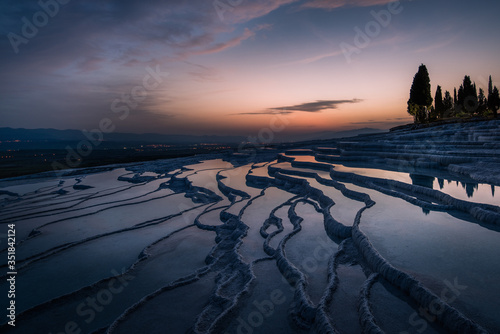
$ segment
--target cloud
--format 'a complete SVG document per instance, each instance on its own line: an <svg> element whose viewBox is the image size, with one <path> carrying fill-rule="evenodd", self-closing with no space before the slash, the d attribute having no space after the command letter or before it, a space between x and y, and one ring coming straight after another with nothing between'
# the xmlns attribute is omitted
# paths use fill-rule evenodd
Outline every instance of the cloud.
<svg viewBox="0 0 500 334"><path fill-rule="evenodd" d="M292 114L296 112L308 112L313 113L331 109L337 109L339 105L344 104L355 103L359 103L364 100L358 99L353 99L351 100L320 100L313 102L305 103L297 105L272 108L268 108L267 110L259 112L249 112L230 114L231 116L248 115L287 115Z"/></svg>
<svg viewBox="0 0 500 334"><path fill-rule="evenodd" d="M191 66L192 69L188 71L188 74L192 76L195 80L199 81L218 82L222 81L223 80L222 76L218 73L217 69L213 67L210 67L199 64L194 63L187 61L184 62L188 65Z"/></svg>
<svg viewBox="0 0 500 334"><path fill-rule="evenodd" d="M251 1L240 1L241 3L231 8L232 7L224 7L224 12L218 11L219 17L224 22L230 23L230 24L247 22L253 19L265 16L275 10L282 6L294 3L300 0L253 0ZM228 2L222 1L226 4Z"/></svg>
<svg viewBox="0 0 500 334"><path fill-rule="evenodd" d="M201 55L206 54L217 53L236 46L240 44L244 41L255 36L258 31L271 28L271 25L260 25L252 29L245 28L242 34L231 39L227 41L211 45L202 50L192 52L192 54Z"/></svg>
<svg viewBox="0 0 500 334"><path fill-rule="evenodd" d="M312 0L303 4L300 8L309 8L324 9L331 10L343 7L367 7L371 6L384 5L395 1L393 0Z"/></svg>
<svg viewBox="0 0 500 334"><path fill-rule="evenodd" d="M327 58L334 57L344 54L343 53L342 51L334 51L336 52L332 52L309 57L307 58L296 60L284 63L281 63L275 66L281 67L279 66L291 66L305 64L310 64Z"/></svg>
<svg viewBox="0 0 500 334"><path fill-rule="evenodd" d="M267 110L269 111L259 112L248 112L240 113L230 114L231 116L240 115L286 115L295 113L293 111L289 111L283 110L284 111L272 110Z"/></svg>
<svg viewBox="0 0 500 334"><path fill-rule="evenodd" d="M151 64L151 62L184 60L190 56L215 53L237 46L246 40L255 36L258 31L269 29L270 25L263 24L251 27L235 26L267 14L282 5L296 0L285 0L246 2L236 6L226 13L227 21L221 21L212 2L202 0L180 1L171 1L152 0L145 2L126 0L88 0L84 2L72 2L60 6L58 14L49 20L47 25L41 28L34 38L29 39L28 43L16 45L20 52L16 54L7 37L0 39L0 64L5 64L8 69L12 63L34 63L39 68L46 66L55 71L70 66L76 61L80 64L82 70L90 71L108 67L110 63L122 66ZM7 4L1 8L6 10L1 17L10 17L0 29L5 35L10 32L21 35L22 17L30 18L41 9L36 3L5 0Z"/></svg>
<svg viewBox="0 0 500 334"><path fill-rule="evenodd" d="M320 100L313 102L305 103L297 105L280 107L275 108L271 108L268 110L275 111L281 110L290 111L295 111L310 112L312 113L330 109L337 109L339 105L343 104L358 103L364 101L360 99L353 99L351 100Z"/></svg>
<svg viewBox="0 0 500 334"><path fill-rule="evenodd" d="M8 38L0 39L0 96L6 109L3 114L5 123L17 123L22 118L36 126L50 126L50 118L63 119L70 109L73 116L81 125L85 120L91 124L109 109L109 105L116 97L142 82L146 67L160 64L163 71L182 68L179 63L187 61L193 56L223 52L257 36L259 32L272 28L266 24L246 24L251 20L265 15L285 4L291 3L296 0L245 1L225 13L226 20L221 21L212 1L198 0L151 0L147 1L125 0L87 0L83 1L72 1L60 6L57 15L50 17L46 25L38 29L38 33L25 44L18 45L19 52L16 54ZM0 6L3 25L0 29L5 37L10 32L22 36L23 17L30 18L41 9L36 1L5 0ZM222 79L216 68L197 66L188 68L187 75L201 81L216 81ZM151 109L160 110L163 105L159 95L150 97ZM30 121L37 117L44 119L46 123ZM60 101L71 101L76 108ZM173 75L168 82L175 80Z"/></svg>
<svg viewBox="0 0 500 334"><path fill-rule="evenodd" d="M420 53L429 52L434 50L443 48L448 46L455 42L458 39L459 35L456 35L444 41L439 41L429 45L420 48L414 51L416 53Z"/></svg>

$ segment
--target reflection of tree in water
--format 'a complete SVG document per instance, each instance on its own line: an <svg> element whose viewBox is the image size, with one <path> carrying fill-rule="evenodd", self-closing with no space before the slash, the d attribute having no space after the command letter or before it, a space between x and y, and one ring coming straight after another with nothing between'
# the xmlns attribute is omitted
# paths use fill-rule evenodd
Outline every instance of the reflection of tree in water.
<svg viewBox="0 0 500 334"><path fill-rule="evenodd" d="M412 179L412 184L428 188L433 189L433 185L435 177L428 176L415 174L410 174L410 178Z"/></svg>
<svg viewBox="0 0 500 334"><path fill-rule="evenodd" d="M472 198L474 194L475 190L477 190L479 186L477 183L473 183L459 182L466 191L468 198ZM458 186L458 182L457 180L457 184Z"/></svg>
<svg viewBox="0 0 500 334"><path fill-rule="evenodd" d="M429 176L414 174L410 174L410 178L412 179L412 184L428 188L433 189L434 179L436 178ZM423 213L426 215L430 214L430 210L426 209L427 208L422 208ZM441 190L444 185L444 181L442 180L437 180L442 182L439 183Z"/></svg>
<svg viewBox="0 0 500 334"><path fill-rule="evenodd" d="M466 183L466 185L465 187L468 198L472 198L474 194L474 191L478 189L478 184L472 183Z"/></svg>
<svg viewBox="0 0 500 334"><path fill-rule="evenodd" d="M423 175L415 174L409 174L413 185L416 185L428 188L433 189L434 180L436 179L435 177ZM466 192L468 198L472 198L477 190L479 190L479 183L471 183L467 182L455 181L458 188L461 185ZM438 185L441 190L444 188L445 183L445 179L437 178ZM491 189L492 197L495 197L495 186L491 184ZM448 179L446 183L450 184L454 181ZM429 210L423 210L426 215L429 214Z"/></svg>

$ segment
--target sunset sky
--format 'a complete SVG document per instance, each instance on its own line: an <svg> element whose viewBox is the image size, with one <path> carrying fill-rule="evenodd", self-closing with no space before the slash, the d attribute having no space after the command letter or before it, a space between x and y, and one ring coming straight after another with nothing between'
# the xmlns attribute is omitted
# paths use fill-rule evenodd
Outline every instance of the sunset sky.
<svg viewBox="0 0 500 334"><path fill-rule="evenodd" d="M181 134L225 134L252 135L264 128L275 128L292 138L294 134L371 127L384 129L413 121L405 111L410 85L419 65L425 63L430 73L433 95L438 84L451 92L460 85L464 75L469 74L479 87L486 88L488 76L492 74L495 85L500 86L500 2L496 0L463 1L459 0L417 0L392 3L386 0L256 0L182 0L175 1L79 0L4 0L0 5L2 39L0 43L0 127L75 129L97 129L102 119L111 119L118 132ZM40 11L44 2L50 15ZM137 99L127 97L133 91ZM154 71L161 72L155 80Z"/></svg>

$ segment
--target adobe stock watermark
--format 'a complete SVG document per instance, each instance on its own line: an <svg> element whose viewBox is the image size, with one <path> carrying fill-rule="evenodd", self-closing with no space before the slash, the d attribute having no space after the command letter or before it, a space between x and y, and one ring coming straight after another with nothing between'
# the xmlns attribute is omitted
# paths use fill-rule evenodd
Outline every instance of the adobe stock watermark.
<svg viewBox="0 0 500 334"><path fill-rule="evenodd" d="M83 333L82 329L79 323L85 322L84 323L89 324L93 322L97 316L97 314L103 312L106 306L111 304L115 296L122 293L129 284L135 277L135 276L126 273L125 268L123 268L121 274L115 270L110 271L115 276L110 279L106 287L101 289L96 293L88 297L77 306L75 312L80 317L76 320L71 320L66 323L62 331L54 333L49 331L49 334L79 334Z"/></svg>
<svg viewBox="0 0 500 334"><path fill-rule="evenodd" d="M13 49L14 53L18 54L20 52L19 48L21 44L28 44L31 39L35 38L38 34L40 29L46 26L50 21L50 19L55 17L60 12L60 6L68 4L71 0L39 0L38 5L41 9L33 14L30 21L27 17L23 16L21 20L23 25L22 26L19 34L12 32L7 33L7 37Z"/></svg>
<svg viewBox="0 0 500 334"><path fill-rule="evenodd" d="M418 313L414 312L409 318L408 321L411 326L415 328L418 333L423 333L428 327L429 323L435 322L436 318L444 312L444 308L441 304L439 299L435 299L429 304L428 308L419 307ZM441 292L439 298L445 303L449 304L454 302L468 286L458 284L458 278L455 278L453 283L447 280L444 280L445 287ZM408 331L402 331L398 334L410 334Z"/></svg>
<svg viewBox="0 0 500 334"><path fill-rule="evenodd" d="M169 76L169 72L161 72L160 65L156 65L154 69L149 66L145 68L146 73L143 78L142 84L133 87L129 93L122 93L121 97L114 100L110 106L111 111L118 116L118 120L123 121L129 116L131 111L137 108L148 96L150 91L157 89L164 81L163 77ZM94 148L99 146L104 141L104 134L115 132L116 126L112 119L106 117L99 120L98 127L89 131L85 129L81 133L88 139L79 141L75 149L68 145L66 148L67 153L65 159L65 165L55 161L51 164L54 171L60 171L69 168L76 168L81 165L83 158L88 157L92 152Z"/></svg>
<svg viewBox="0 0 500 334"><path fill-rule="evenodd" d="M262 301L254 300L252 304L255 310L249 313L245 320L241 317L239 317L235 320L239 323L236 331L237 334L253 334L255 329L263 325L265 319L270 317L274 314L275 310L275 306L281 305L285 303L287 299L282 290L278 289L274 289L270 294L269 299L264 300Z"/></svg>
<svg viewBox="0 0 500 334"><path fill-rule="evenodd" d="M381 34L383 28L387 28L392 21L393 16L401 13L404 9L400 1L394 1L387 4L387 9L377 11L373 10L370 13L374 20L370 21L365 25L364 30L357 26L354 28L355 34L353 42L354 45L349 44L344 42L340 43L340 48L348 63L351 63L353 55L359 55L363 49L367 48L373 41L376 38Z"/></svg>
<svg viewBox="0 0 500 334"><path fill-rule="evenodd" d="M256 329L264 325L265 321L275 313L275 307L283 304L287 302L287 298L283 290L279 289L275 289L269 293L269 298L262 300L254 300L251 305L253 309L246 315L240 316L236 319L237 323L236 332L233 334L252 334L257 333ZM299 267L304 273L310 274L314 274L319 268L320 263L329 259L334 253L334 245L328 242L323 238L318 237L316 240L317 241L317 245L313 251L311 256L306 257L300 262ZM288 284L292 292L295 292L295 288L292 283L293 279L291 273L286 272L282 274L282 282ZM291 307L293 307L293 301L289 301L292 302Z"/></svg>
<svg viewBox="0 0 500 334"><path fill-rule="evenodd" d="M234 11L235 8L243 3L246 0L214 0L213 2L213 6L221 22L224 22L224 14L229 11L230 12Z"/></svg>

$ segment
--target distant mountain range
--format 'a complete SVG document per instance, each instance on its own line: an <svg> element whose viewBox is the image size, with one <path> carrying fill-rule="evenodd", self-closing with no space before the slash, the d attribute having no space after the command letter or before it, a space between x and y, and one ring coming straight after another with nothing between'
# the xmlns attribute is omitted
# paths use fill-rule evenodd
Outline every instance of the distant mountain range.
<svg viewBox="0 0 500 334"><path fill-rule="evenodd" d="M114 133L107 133L102 135L105 142L126 143L163 144L186 144L205 143L210 144L215 143L219 144L230 143L238 143L244 140L244 137L234 136L202 136L180 135L169 135L149 133L144 134L122 133ZM36 129L24 129L22 128L16 129L5 127L0 129L0 142L20 140L21 141L44 142L76 142L89 139L88 136L94 140L99 139L98 135L86 134L79 130Z"/></svg>
<svg viewBox="0 0 500 334"><path fill-rule="evenodd" d="M325 131L316 133L312 133L294 136L294 141L299 142L305 141L334 139L343 138L355 137L359 135L374 134L388 132L387 130L383 130L374 128L362 128L360 129L349 130L341 131Z"/></svg>
<svg viewBox="0 0 500 334"><path fill-rule="evenodd" d="M3 149L9 148L15 144L15 148L21 149L26 148L62 148L69 143L79 142L85 140L89 140L88 135L93 140L99 139L97 135L86 134L79 130L36 129L29 129L4 127L0 129L0 144ZM143 134L123 133L108 133L103 135L103 147L113 146L127 144L169 144L173 145L192 144L202 143L207 144L234 144L247 141L247 138L242 136L204 136L182 135L170 135L150 133ZM336 138L353 137L359 135L384 132L383 130L371 128L360 129L336 132L334 131L327 131L293 136L293 142L316 140L332 139ZM277 141L290 142L291 140L283 138L277 137Z"/></svg>

